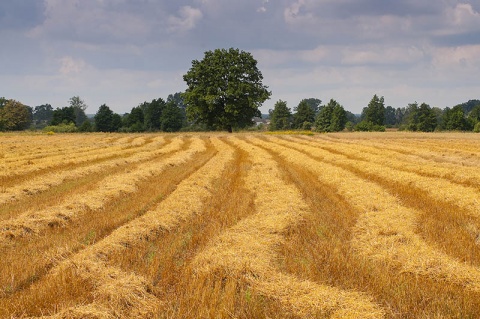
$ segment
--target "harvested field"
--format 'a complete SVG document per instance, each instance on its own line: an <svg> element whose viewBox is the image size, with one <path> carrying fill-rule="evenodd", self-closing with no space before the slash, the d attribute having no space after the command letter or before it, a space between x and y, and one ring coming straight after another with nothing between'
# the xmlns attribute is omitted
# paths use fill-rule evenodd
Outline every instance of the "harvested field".
<svg viewBox="0 0 480 319"><path fill-rule="evenodd" d="M0 318L477 318L480 313L480 134L425 134L390 132L386 133L348 133L303 135L227 134L112 134L0 135Z"/></svg>

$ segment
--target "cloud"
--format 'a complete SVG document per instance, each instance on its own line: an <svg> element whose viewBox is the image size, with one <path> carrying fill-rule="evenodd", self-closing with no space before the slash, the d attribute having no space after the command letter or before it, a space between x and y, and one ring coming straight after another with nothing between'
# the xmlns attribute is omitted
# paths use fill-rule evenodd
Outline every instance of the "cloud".
<svg viewBox="0 0 480 319"><path fill-rule="evenodd" d="M184 6L179 9L178 16L170 16L168 20L169 24L168 31L182 33L190 30L194 28L198 22L202 19L203 15L200 9L194 8L190 6Z"/></svg>
<svg viewBox="0 0 480 319"><path fill-rule="evenodd" d="M86 62L82 59L74 59L74 58L70 56L67 56L63 57L59 60L60 64L59 72L63 75L77 74L84 70L87 66Z"/></svg>

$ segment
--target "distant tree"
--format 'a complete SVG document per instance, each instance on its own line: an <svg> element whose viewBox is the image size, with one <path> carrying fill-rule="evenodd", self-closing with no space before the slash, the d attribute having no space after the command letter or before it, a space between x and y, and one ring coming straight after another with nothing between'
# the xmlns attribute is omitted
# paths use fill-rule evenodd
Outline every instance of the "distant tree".
<svg viewBox="0 0 480 319"><path fill-rule="evenodd" d="M334 132L341 131L344 129L347 122L347 116L346 112L342 106L338 102L333 99L331 99L328 104L322 107L316 118L315 125L317 131L324 132Z"/></svg>
<svg viewBox="0 0 480 319"><path fill-rule="evenodd" d="M144 127L144 112L141 104L139 106L132 108L131 112L130 113L125 115L124 118L124 125L123 125L126 129L127 131L134 132L141 132L145 130Z"/></svg>
<svg viewBox="0 0 480 319"><path fill-rule="evenodd" d="M35 125L45 126L52 121L53 115L53 107L49 104L42 104L44 105L35 106L33 112L33 121Z"/></svg>
<svg viewBox="0 0 480 319"><path fill-rule="evenodd" d="M391 106L387 106L386 108L385 106L384 120L384 124L388 126L395 126L398 124L396 120L396 109Z"/></svg>
<svg viewBox="0 0 480 319"><path fill-rule="evenodd" d="M103 132L113 132L117 130L117 129L114 125L114 113L106 104L102 104L97 112L94 117L96 131Z"/></svg>
<svg viewBox="0 0 480 319"><path fill-rule="evenodd" d="M469 124L472 128L475 127L476 124L480 122L480 104L478 104L468 113L467 122L468 120Z"/></svg>
<svg viewBox="0 0 480 319"><path fill-rule="evenodd" d="M379 97L375 94L369 103L367 107L363 109L362 116L365 121L374 125L380 126L384 125L385 118L385 114L384 97Z"/></svg>
<svg viewBox="0 0 480 319"><path fill-rule="evenodd" d="M122 116L116 113L113 113L112 118L112 127L111 127L113 131L119 131L121 129L122 125Z"/></svg>
<svg viewBox="0 0 480 319"><path fill-rule="evenodd" d="M478 105L480 105L480 100L476 99L472 100L470 100L461 104L459 104L462 108L464 112L464 114L468 114Z"/></svg>
<svg viewBox="0 0 480 319"><path fill-rule="evenodd" d="M291 128L291 118L292 116L290 108L287 107L287 102L280 100L275 103L274 108L270 114L270 131L281 130L285 130Z"/></svg>
<svg viewBox="0 0 480 319"><path fill-rule="evenodd" d="M305 103L310 106L313 111L315 115L319 112L321 105L322 101L320 99L316 98L309 98L305 99L302 99L299 104L300 105L301 103ZM297 111L294 107L294 111L297 112Z"/></svg>
<svg viewBox="0 0 480 319"><path fill-rule="evenodd" d="M423 103L419 106L416 102L408 105L406 109L406 115L404 123L404 128L408 130L415 131L429 132L433 132L437 126L437 119L435 111L426 103Z"/></svg>
<svg viewBox="0 0 480 319"><path fill-rule="evenodd" d="M385 114L384 97L379 97L375 94L369 103L368 106L363 109L361 117L362 121L355 126L355 130L362 131L385 131L385 126L383 126L385 121Z"/></svg>
<svg viewBox="0 0 480 319"><path fill-rule="evenodd" d="M165 101L161 98L152 100L150 103L144 103L141 108L142 108L144 115L144 124L145 130L150 131L157 131L161 129L161 121L162 113L165 107Z"/></svg>
<svg viewBox="0 0 480 319"><path fill-rule="evenodd" d="M418 108L417 112L418 112L417 118L418 122L417 125L417 129L418 131L427 132L433 132L435 129L437 125L437 120L435 112L432 109L428 104L424 103L422 103Z"/></svg>
<svg viewBox="0 0 480 319"><path fill-rule="evenodd" d="M184 100L187 105L187 115L190 120L206 124L209 128L226 130L231 133L234 127L242 128L253 124L252 119L256 116L261 117L259 109L263 102L269 98L271 94L262 83L263 77L257 66L257 62L250 53L231 48L205 52L205 56L202 61L193 60L191 68L183 77L188 86L183 96Z"/></svg>
<svg viewBox="0 0 480 319"><path fill-rule="evenodd" d="M81 126L78 129L78 131L83 132L92 132L94 130L94 126L92 124L90 120L86 120L88 121L83 122Z"/></svg>
<svg viewBox="0 0 480 319"><path fill-rule="evenodd" d="M303 128L304 123L314 123L315 119L315 113L314 109L310 106L306 100L302 100L296 108L296 112L293 116L293 128L294 128L298 129Z"/></svg>
<svg viewBox="0 0 480 319"><path fill-rule="evenodd" d="M69 106L73 108L74 109L75 117L75 124L78 128L80 126L88 119L85 113L85 111L88 107L84 101L78 96L73 96L73 97L69 99Z"/></svg>
<svg viewBox="0 0 480 319"><path fill-rule="evenodd" d="M166 101L167 103L170 102L174 102L177 106L178 107L185 110L186 108L186 106L182 94L183 96L183 92L177 92L173 94L169 94Z"/></svg>
<svg viewBox="0 0 480 319"><path fill-rule="evenodd" d="M443 115L443 128L446 130L455 130L464 131L468 130L468 123L465 117L464 111L462 105L457 105L452 108L445 108Z"/></svg>
<svg viewBox="0 0 480 319"><path fill-rule="evenodd" d="M67 124L71 123L75 124L76 117L75 114L75 109L72 107L64 107L62 108L58 108L53 111L52 118L50 125L54 125L53 126L61 124Z"/></svg>
<svg viewBox="0 0 480 319"><path fill-rule="evenodd" d="M333 132L337 132L342 131L346 128L345 127L347 120L346 112L342 106L334 100L333 100L336 104L333 110L331 125L331 131Z"/></svg>
<svg viewBox="0 0 480 319"><path fill-rule="evenodd" d="M359 122L360 118L360 117L349 111L346 111L347 122L352 122L350 123L355 124Z"/></svg>
<svg viewBox="0 0 480 319"><path fill-rule="evenodd" d="M184 114L183 110L179 107L177 105L174 101L166 102L165 108L162 115L161 122L161 130L167 132L174 132L178 131L182 128L184 121Z"/></svg>
<svg viewBox="0 0 480 319"><path fill-rule="evenodd" d="M32 120L31 109L27 106L15 100L11 99L9 100L4 100L0 101L1 106L0 109L0 130L14 131L23 130L28 128Z"/></svg>

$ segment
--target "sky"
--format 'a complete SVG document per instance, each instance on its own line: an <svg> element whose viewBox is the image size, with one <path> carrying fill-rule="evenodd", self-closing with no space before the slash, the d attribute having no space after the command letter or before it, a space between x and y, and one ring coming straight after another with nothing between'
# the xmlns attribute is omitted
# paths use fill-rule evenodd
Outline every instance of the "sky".
<svg viewBox="0 0 480 319"><path fill-rule="evenodd" d="M231 47L250 52L257 61L264 78L263 82L272 92L271 98L262 105L261 111L266 114L278 100L284 100L292 110L304 98L317 98L326 103L333 98L351 112L360 113L374 95L384 96L386 105L401 107L416 102L444 108L480 97L480 0L169 0L1 0L0 8L0 96L17 100L32 107L48 103L55 108L67 106L70 97L79 96L88 104L87 113L94 114L103 103L121 115L141 103L186 90L183 76L190 68L193 60L202 60L205 51Z"/></svg>

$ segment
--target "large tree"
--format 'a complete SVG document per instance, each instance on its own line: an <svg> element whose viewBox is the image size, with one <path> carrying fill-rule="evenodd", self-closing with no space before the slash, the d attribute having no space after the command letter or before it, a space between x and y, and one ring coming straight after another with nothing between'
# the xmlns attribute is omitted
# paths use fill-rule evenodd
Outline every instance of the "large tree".
<svg viewBox="0 0 480 319"><path fill-rule="evenodd" d="M193 60L191 68L183 77L188 87L183 95L184 101L187 106L187 115L189 119L198 123L203 123L212 129L222 129L232 132L233 127L245 127L252 124L253 117L261 115L259 107L272 95L262 83L263 77L257 66L257 62L250 53L231 48L227 49L218 49L206 52L202 61Z"/></svg>

